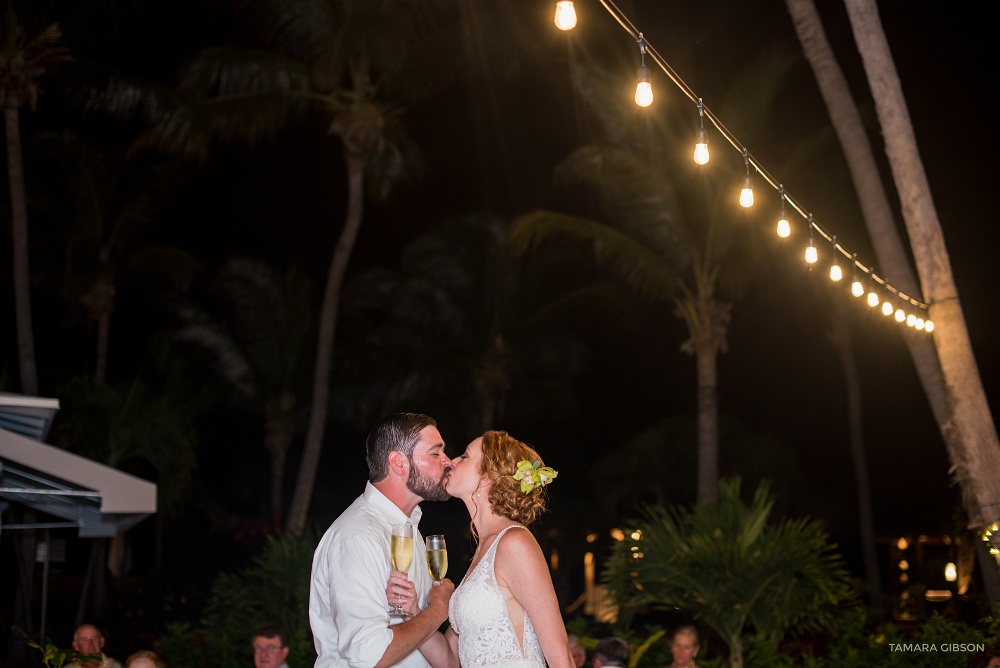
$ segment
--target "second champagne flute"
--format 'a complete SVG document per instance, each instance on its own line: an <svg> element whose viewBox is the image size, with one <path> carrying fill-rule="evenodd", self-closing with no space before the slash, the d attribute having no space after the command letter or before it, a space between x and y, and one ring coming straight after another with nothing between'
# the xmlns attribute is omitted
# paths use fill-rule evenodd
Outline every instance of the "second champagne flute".
<svg viewBox="0 0 1000 668"><path fill-rule="evenodd" d="M435 581L440 581L445 578L448 567L448 559L445 538L443 535L430 535L425 538L428 569L431 577Z"/></svg>
<svg viewBox="0 0 1000 668"><path fill-rule="evenodd" d="M407 571L412 560L413 550L413 526L408 523L393 525L391 534L390 551L391 562L393 569L402 572ZM401 604L398 600L395 607L389 612L400 617L405 617L410 614L402 609Z"/></svg>

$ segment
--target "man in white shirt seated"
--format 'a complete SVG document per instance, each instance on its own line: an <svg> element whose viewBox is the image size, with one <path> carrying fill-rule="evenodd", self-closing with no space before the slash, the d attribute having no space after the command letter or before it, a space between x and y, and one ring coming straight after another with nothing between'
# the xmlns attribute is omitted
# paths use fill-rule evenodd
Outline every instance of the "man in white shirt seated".
<svg viewBox="0 0 1000 668"><path fill-rule="evenodd" d="M365 443L370 478L362 495L336 519L322 538L314 554L310 590L309 615L317 656L315 668L345 667L358 668L428 668L429 664L417 649L448 618L448 599L455 586L447 579L433 584L426 566L426 546L417 528L422 512L418 503L424 500L443 501L449 498L441 483L452 466L445 453L443 440L432 417L404 412L383 418L372 430ZM391 571L390 538L393 524L413 524L413 558L407 571L418 596L421 612L394 624L386 602L386 585Z"/></svg>

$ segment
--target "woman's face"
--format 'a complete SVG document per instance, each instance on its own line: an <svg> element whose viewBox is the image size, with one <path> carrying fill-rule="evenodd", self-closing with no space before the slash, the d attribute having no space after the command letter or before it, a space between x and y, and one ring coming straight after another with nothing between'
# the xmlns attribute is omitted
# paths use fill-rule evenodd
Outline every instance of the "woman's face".
<svg viewBox="0 0 1000 668"><path fill-rule="evenodd" d="M696 653L698 649L698 645L693 636L689 633L682 633L677 634L674 638L672 646L672 652L675 664L679 666L686 666L692 664Z"/></svg>
<svg viewBox="0 0 1000 668"><path fill-rule="evenodd" d="M482 458L482 438L480 437L470 443L461 455L451 460L452 467L445 482L445 488L450 496L460 498L470 498L481 486L482 476L479 472L480 465Z"/></svg>

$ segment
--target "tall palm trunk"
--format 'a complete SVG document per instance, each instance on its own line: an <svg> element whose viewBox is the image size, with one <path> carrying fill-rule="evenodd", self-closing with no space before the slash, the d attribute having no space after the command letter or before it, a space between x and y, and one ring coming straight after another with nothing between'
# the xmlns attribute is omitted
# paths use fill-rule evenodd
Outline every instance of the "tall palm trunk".
<svg viewBox="0 0 1000 668"><path fill-rule="evenodd" d="M329 269L320 317L314 373L313 395L303 454L286 525L286 535L299 534L304 527L311 499L322 448L328 410L329 386L339 301L345 273L363 217L364 203L364 174L367 154L353 149L345 142L348 184L348 202L344 226L336 244Z"/></svg>
<svg viewBox="0 0 1000 668"><path fill-rule="evenodd" d="M848 402L848 420L852 458L855 475L856 492L863 562L869 589L868 601L878 614L882 614L883 594L876 547L870 476L867 460L862 415L862 397L860 377L854 351L850 328L845 318L839 316L834 320L829 339L840 357Z"/></svg>
<svg viewBox="0 0 1000 668"><path fill-rule="evenodd" d="M882 182L871 145L846 80L829 44L813 0L785 0L803 50L811 66L844 154L880 269L892 278L893 284L908 294L917 295L920 290L901 239L897 231L888 196ZM948 441L950 432L945 429L949 416L942 374L933 343L927 336L906 336L905 340L937 423ZM957 447L957 443L945 443L950 450Z"/></svg>
<svg viewBox="0 0 1000 668"><path fill-rule="evenodd" d="M280 530L282 521L283 503L283 488L287 457L287 453L294 437L295 429L292 420L280 413L268 418L265 424L265 446L269 453L271 461L271 509L273 526L274 530Z"/></svg>
<svg viewBox="0 0 1000 668"><path fill-rule="evenodd" d="M33 395L38 393L38 385L34 346L30 292L29 252L26 198L19 121L19 106L16 102L17 94L10 92L4 106L8 175L12 215L13 279L15 302L15 314L21 387L25 394Z"/></svg>
<svg viewBox="0 0 1000 668"><path fill-rule="evenodd" d="M718 351L711 346L700 346L695 353L697 376L697 427L698 447L697 470L697 504L710 504L715 502L717 498L719 467L718 451L719 447L717 385L718 381L717 366Z"/></svg>
<svg viewBox="0 0 1000 668"><path fill-rule="evenodd" d="M1000 444L975 361L941 229L919 153L895 65L873 0L845 0L856 43L861 54L885 141L886 151L902 207L903 214L930 316L937 326L933 336L944 378L946 395L952 410L950 424L957 436L958 452L952 452L954 476L960 484L971 527L983 527L1000 519Z"/></svg>

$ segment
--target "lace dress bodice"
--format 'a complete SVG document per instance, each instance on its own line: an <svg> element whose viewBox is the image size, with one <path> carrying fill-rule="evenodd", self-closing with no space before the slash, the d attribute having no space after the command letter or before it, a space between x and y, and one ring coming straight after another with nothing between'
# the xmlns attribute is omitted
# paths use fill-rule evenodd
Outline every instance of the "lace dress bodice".
<svg viewBox="0 0 1000 668"><path fill-rule="evenodd" d="M458 635L459 660L463 668L471 668L483 666L502 666L508 668L538 668L546 665L541 649L527 614L524 615L523 652L510 617L507 604L497 584L494 565L497 547L504 534L512 528L525 528L520 525L512 525L500 532L476 567L468 574L454 593L449 604L449 617L451 626Z"/></svg>

